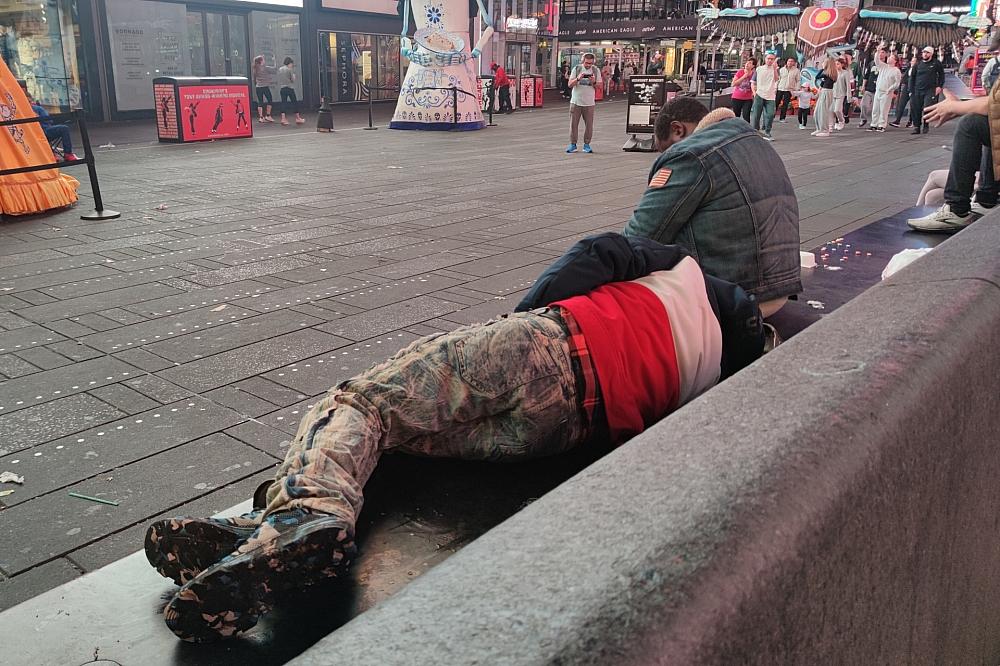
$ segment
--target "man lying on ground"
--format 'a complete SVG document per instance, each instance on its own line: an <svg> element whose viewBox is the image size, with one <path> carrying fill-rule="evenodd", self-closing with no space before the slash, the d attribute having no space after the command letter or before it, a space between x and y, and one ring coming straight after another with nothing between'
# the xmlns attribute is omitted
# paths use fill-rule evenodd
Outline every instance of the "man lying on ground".
<svg viewBox="0 0 1000 666"><path fill-rule="evenodd" d="M709 111L696 99L684 97L672 100L662 107L655 124L655 138L658 149L664 151L650 170L647 189L623 231L626 236L643 236L665 244L677 244L689 251L708 274L736 283L757 297L765 318L782 307L789 297L800 292L799 220L796 196L783 163L771 145L728 109Z"/></svg>
<svg viewBox="0 0 1000 666"><path fill-rule="evenodd" d="M274 481L254 497L259 510L235 520L178 518L154 522L146 532L146 557L161 574L182 585L164 610L167 626L182 639L201 643L248 630L272 607L275 593L300 589L344 574L356 552L354 537L364 486L383 452L492 461L515 461L561 453L588 443L623 442L761 356L765 337L756 299L737 285L708 276L682 248L609 233L582 240L544 273L513 315L423 338L385 362L335 387L306 414Z"/></svg>

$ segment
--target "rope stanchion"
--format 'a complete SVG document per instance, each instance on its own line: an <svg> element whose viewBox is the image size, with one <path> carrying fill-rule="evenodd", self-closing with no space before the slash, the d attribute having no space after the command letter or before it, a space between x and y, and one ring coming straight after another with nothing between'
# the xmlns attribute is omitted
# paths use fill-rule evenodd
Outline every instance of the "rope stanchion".
<svg viewBox="0 0 1000 666"><path fill-rule="evenodd" d="M380 92L385 91L398 93L401 91L397 88L387 87L373 87L369 86L367 95L368 99L368 127L361 128L365 130L376 130L380 127L373 125L373 98L372 91L378 91Z"/></svg>
<svg viewBox="0 0 1000 666"><path fill-rule="evenodd" d="M423 87L414 89L417 91L432 90L447 91L451 91L453 102L453 108L452 131L456 131L459 123L458 104L458 92L472 96L472 93L456 87Z"/></svg>
<svg viewBox="0 0 1000 666"><path fill-rule="evenodd" d="M0 176L12 175L54 169L82 164L86 164L95 205L95 211L79 216L85 220L106 220L120 217L120 212L104 208L97 175L94 157L84 116L82 110L76 110L70 114L76 121L79 127L85 152L83 159L69 160L49 164L11 169L0 170ZM43 118L34 117L0 122L0 127L34 123L42 124ZM61 114L48 118L52 120L62 119Z"/></svg>

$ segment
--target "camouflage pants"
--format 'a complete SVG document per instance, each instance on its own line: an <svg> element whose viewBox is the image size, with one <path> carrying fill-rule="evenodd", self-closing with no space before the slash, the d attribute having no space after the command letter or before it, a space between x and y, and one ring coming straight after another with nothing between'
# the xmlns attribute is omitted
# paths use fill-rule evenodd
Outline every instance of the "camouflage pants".
<svg viewBox="0 0 1000 666"><path fill-rule="evenodd" d="M387 361L333 388L303 419L289 451L267 493L267 514L299 507L340 516L354 526L363 502L362 490L383 451L399 451L418 455L496 461L524 459L561 453L581 442L586 435L565 330L553 319L533 313L520 313L485 324L478 324L417 340Z"/></svg>

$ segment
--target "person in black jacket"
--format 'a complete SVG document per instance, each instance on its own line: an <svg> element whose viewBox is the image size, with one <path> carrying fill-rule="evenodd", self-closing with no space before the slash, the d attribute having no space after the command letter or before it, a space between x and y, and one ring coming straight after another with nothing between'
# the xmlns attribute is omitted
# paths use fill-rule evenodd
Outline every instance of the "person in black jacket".
<svg viewBox="0 0 1000 666"><path fill-rule="evenodd" d="M934 57L934 47L925 45L921 53L921 57L916 66L911 69L909 81L911 116L913 127L911 134L929 133L929 125L923 122L923 116L924 108L935 104L942 91L944 84L944 70L940 61Z"/></svg>
<svg viewBox="0 0 1000 666"><path fill-rule="evenodd" d="M181 585L163 612L167 626L180 638L194 642L217 640L250 629L272 606L277 595L343 576L356 552L354 533L365 484L384 452L501 462L555 455L586 444L605 449L630 437L761 356L766 339L757 301L738 286L706 275L684 249L608 233L582 240L543 274L512 315L419 339L387 361L337 385L316 403L303 420L277 475L254 495L256 511L236 519L178 518L157 521L147 529L145 555L157 571Z"/></svg>

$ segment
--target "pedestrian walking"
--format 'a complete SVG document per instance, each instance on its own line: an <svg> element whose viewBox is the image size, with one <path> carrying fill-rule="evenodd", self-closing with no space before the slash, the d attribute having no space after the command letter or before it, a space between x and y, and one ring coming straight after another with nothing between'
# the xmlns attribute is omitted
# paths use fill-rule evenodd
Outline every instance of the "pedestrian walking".
<svg viewBox="0 0 1000 666"><path fill-rule="evenodd" d="M811 105L816 96L813 92L808 83L804 83L801 87L795 94L798 106L798 113L797 113L799 128L801 130L807 129Z"/></svg>
<svg viewBox="0 0 1000 666"><path fill-rule="evenodd" d="M859 84L860 76L860 69L858 64L854 60L853 52L845 52L841 57L844 61L846 70L850 75L847 82L847 93L843 101L842 107L843 115L843 125L849 124L850 118Z"/></svg>
<svg viewBox="0 0 1000 666"><path fill-rule="evenodd" d="M263 55L259 55L254 58L252 72L256 96L258 104L258 122L274 122L272 116L273 97L270 87L274 82L274 77L277 73L277 69L272 66L267 66Z"/></svg>
<svg viewBox="0 0 1000 666"><path fill-rule="evenodd" d="M560 65L559 73L560 75L559 86L562 96L566 98L570 98L570 91L568 82L570 71L570 67L567 61L564 59Z"/></svg>
<svg viewBox="0 0 1000 666"><path fill-rule="evenodd" d="M613 68L610 62L606 61L604 65L601 69L601 72L604 89L604 97L610 97L612 90L612 84Z"/></svg>
<svg viewBox="0 0 1000 666"><path fill-rule="evenodd" d="M779 78L777 87L776 108L779 115L779 123L786 123L786 116L791 107L792 96L798 93L801 74L796 58L788 58L785 65L779 71Z"/></svg>
<svg viewBox="0 0 1000 666"><path fill-rule="evenodd" d="M571 112L570 143L565 152L570 153L576 152L577 148L579 123L582 117L585 125L583 152L588 153L593 152L591 145L594 130L596 101L596 87L602 85L601 72L595 65L595 57L591 52L583 55L582 64L574 68L569 79L569 85L572 91L570 108Z"/></svg>
<svg viewBox="0 0 1000 666"><path fill-rule="evenodd" d="M745 61L743 68L736 73L733 79L732 108L734 114L749 123L751 119L751 112L754 95L752 88L752 79L757 67L757 60L751 57Z"/></svg>
<svg viewBox="0 0 1000 666"><path fill-rule="evenodd" d="M277 80L279 87L279 92L282 105L282 111L280 121L282 125L288 126L287 113L292 111L295 115L295 120L296 124L303 124L305 120L300 113L297 97L294 87L297 77L294 70L295 65L292 57L286 57L283 62L283 66L277 70Z"/></svg>
<svg viewBox="0 0 1000 666"><path fill-rule="evenodd" d="M623 90L621 83L622 77L622 69L619 63L616 63L613 70L612 75L613 88L619 92Z"/></svg>
<svg viewBox="0 0 1000 666"><path fill-rule="evenodd" d="M844 105L845 99L850 97L850 82L852 77L846 59L840 58L835 61L838 75L833 90L833 112L835 121L833 127L834 130L839 131L843 130L847 121L847 116Z"/></svg>
<svg viewBox="0 0 1000 666"><path fill-rule="evenodd" d="M886 128L893 92L898 89L902 78L901 72L897 64L897 58L895 54L890 54L886 63L879 65L879 71L876 83L876 91L874 95L872 115L872 126L868 129L872 131L884 132Z"/></svg>
<svg viewBox="0 0 1000 666"><path fill-rule="evenodd" d="M751 81L751 85L754 96L752 106L752 126L757 131L768 141L772 140L771 131L775 113L775 104L779 74L776 53L768 52L765 56L765 63L756 68Z"/></svg>
<svg viewBox="0 0 1000 666"><path fill-rule="evenodd" d="M935 104L943 88L944 82L944 70L940 61L934 57L935 49L931 46L925 46L921 52L921 58L911 70L910 81L910 96L911 118L913 125L912 134L928 133L930 126L923 122L923 114L924 108Z"/></svg>
<svg viewBox="0 0 1000 666"><path fill-rule="evenodd" d="M835 117L835 106L834 89L840 74L836 59L828 57L823 68L816 78L816 84L819 91L818 94L814 118L817 129L812 133L813 136L828 137L833 128Z"/></svg>

